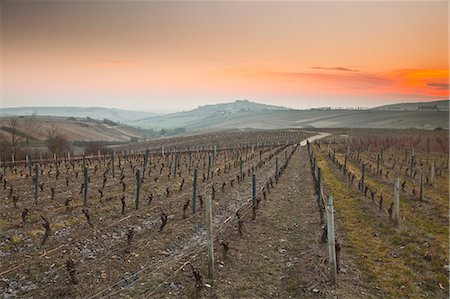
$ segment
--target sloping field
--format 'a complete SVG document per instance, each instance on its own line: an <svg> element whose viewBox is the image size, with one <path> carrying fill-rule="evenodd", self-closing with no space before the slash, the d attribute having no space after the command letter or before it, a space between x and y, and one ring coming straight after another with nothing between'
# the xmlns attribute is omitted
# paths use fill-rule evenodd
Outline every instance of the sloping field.
<svg viewBox="0 0 450 299"><path fill-rule="evenodd" d="M408 128L427 129L434 129L438 127L448 128L449 116L447 112L443 111L390 111L372 110L360 111L344 110L340 111L326 110L277 110L273 111L241 111L230 114L226 114L218 112L205 117L187 112L182 114L172 114L150 118L130 124L138 126L150 128L168 128L183 127L189 130L204 130L205 128L216 129L239 128L271 129L296 127L299 128L391 128L404 129Z"/></svg>
<svg viewBox="0 0 450 299"><path fill-rule="evenodd" d="M64 134L70 141L130 141L131 138L143 138L144 136L140 131L134 128L122 125L112 126L100 122L102 121L60 117L36 117L32 126L32 130L28 130L26 123L26 117L21 117L18 122L18 131L22 134L29 135L33 139L43 141L47 139L48 133L52 128L56 128L60 132ZM9 135L8 128L11 128L11 118L7 117L2 117L0 120L1 133Z"/></svg>

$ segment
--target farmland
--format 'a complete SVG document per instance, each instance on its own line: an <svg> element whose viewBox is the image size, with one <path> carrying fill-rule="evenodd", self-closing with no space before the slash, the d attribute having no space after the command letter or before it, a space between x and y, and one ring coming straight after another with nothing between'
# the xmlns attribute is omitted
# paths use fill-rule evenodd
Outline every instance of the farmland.
<svg viewBox="0 0 450 299"><path fill-rule="evenodd" d="M116 148L111 154L24 161L2 161L0 195L1 214L0 273L0 294L4 297L42 298L171 297L328 297L337 295L347 297L424 297L447 298L448 291L448 131L349 129L328 129L317 131L294 129L274 130L230 130L143 142ZM331 283L326 221L329 194L334 200L337 268L337 284ZM394 208L394 184L399 179L400 208ZM205 221L211 200L211 226Z"/></svg>

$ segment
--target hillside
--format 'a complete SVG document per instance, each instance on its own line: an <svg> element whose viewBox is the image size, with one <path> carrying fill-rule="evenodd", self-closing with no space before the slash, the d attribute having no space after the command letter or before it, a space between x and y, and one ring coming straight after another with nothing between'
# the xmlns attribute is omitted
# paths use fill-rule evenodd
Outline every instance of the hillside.
<svg viewBox="0 0 450 299"><path fill-rule="evenodd" d="M380 110L412 110L417 111L424 110L445 111L449 111L449 100L443 100L439 101L425 102L406 103L402 103L380 106L373 109Z"/></svg>
<svg viewBox="0 0 450 299"><path fill-rule="evenodd" d="M71 117L75 117L84 118L88 117L101 120L106 119L124 123L131 121L156 115L155 113L147 112L124 110L111 108L93 107L19 107L15 108L0 108L0 116L24 116L29 115L48 116Z"/></svg>
<svg viewBox="0 0 450 299"><path fill-rule="evenodd" d="M447 111L390 109L362 110L296 110L273 106L268 106L249 102L243 103L254 109L240 109L241 102L203 106L193 110L143 119L128 124L138 127L160 129L182 127L189 131L198 131L208 129L246 128L265 129L290 128L292 127L301 128L405 128L432 129L439 127L448 128L449 116Z"/></svg>
<svg viewBox="0 0 450 299"><path fill-rule="evenodd" d="M55 128L66 136L71 141L95 141L118 142L125 142L134 139L144 139L144 134L140 131L134 128L120 124L114 125L105 123L99 120L89 119L57 117L46 117L36 116L33 121L33 130L27 130L27 121L31 117L19 117L17 130L19 135L28 135L33 140L43 141L47 139L49 130ZM11 117L0 117L0 134L9 135L11 130Z"/></svg>
<svg viewBox="0 0 450 299"><path fill-rule="evenodd" d="M142 119L128 123L131 125L146 128L154 128L158 129L165 128L170 128L183 127L191 129L197 127L202 127L204 123L208 124L211 122L214 124L233 119L236 115L240 115L250 113L254 113L258 114L270 111L294 111L291 109L286 107L269 105L252 102L245 100L238 100L234 102L200 106L192 110L180 112L159 116Z"/></svg>

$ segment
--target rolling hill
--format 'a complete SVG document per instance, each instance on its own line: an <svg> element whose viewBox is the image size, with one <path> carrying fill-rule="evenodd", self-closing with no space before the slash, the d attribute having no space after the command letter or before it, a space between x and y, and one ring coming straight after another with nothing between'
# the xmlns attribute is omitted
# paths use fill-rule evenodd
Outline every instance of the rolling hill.
<svg viewBox="0 0 450 299"><path fill-rule="evenodd" d="M144 128L162 129L182 127L189 131L199 131L211 129L216 130L234 128L275 129L282 128L393 128L400 129L404 128L433 129L439 127L449 129L449 116L448 111L439 111L431 109L420 110L408 109L384 109L380 107L376 109L366 110L296 110L283 107L271 106L245 101L237 101L232 103L202 106L193 110L142 119L128 123L134 126ZM428 105L435 105L431 101Z"/></svg>
<svg viewBox="0 0 450 299"><path fill-rule="evenodd" d="M419 111L423 111L427 110L434 111L449 111L449 100L442 100L440 101L425 102L405 103L400 103L381 106L375 108L373 109L380 110L400 110Z"/></svg>
<svg viewBox="0 0 450 299"><path fill-rule="evenodd" d="M295 111L292 109L280 106L267 105L248 101L246 100L239 100L234 102L200 106L192 110L141 119L134 122L129 122L130 125L146 128L169 128L184 127L188 129L206 128L210 125L221 127L223 123L232 120L237 116L241 115L243 116L255 114L256 115L267 113L283 111ZM235 128L233 127L223 126L226 128Z"/></svg>
<svg viewBox="0 0 450 299"><path fill-rule="evenodd" d="M106 119L112 120L118 122L125 123L139 119L145 118L156 115L157 113L126 110L110 108L96 107L18 107L16 108L0 108L0 116L24 116L28 115L47 116L72 117L84 118L88 117L101 120Z"/></svg>
<svg viewBox="0 0 450 299"><path fill-rule="evenodd" d="M48 133L52 128L56 128L60 132L65 135L69 141L93 141L116 142L126 142L138 139L145 139L145 134L135 128L120 124L115 124L112 122L107 122L91 119L70 117L38 116L34 117L28 116L23 117L18 117L18 125L16 128L18 135L24 136L28 135L31 140L44 141L48 138ZM9 135L12 129L11 122L11 117L0 117L0 134L5 135ZM33 118L32 130L27 129L27 120Z"/></svg>

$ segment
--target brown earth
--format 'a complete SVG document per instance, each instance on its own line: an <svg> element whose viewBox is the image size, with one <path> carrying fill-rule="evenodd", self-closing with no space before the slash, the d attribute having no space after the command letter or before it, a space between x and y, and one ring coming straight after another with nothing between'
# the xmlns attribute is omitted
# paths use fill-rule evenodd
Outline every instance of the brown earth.
<svg viewBox="0 0 450 299"><path fill-rule="evenodd" d="M357 298L377 296L365 287L359 270L349 254L345 239L341 236L338 222L336 229L337 238L341 244L340 261L340 269L337 288L333 288L329 282L329 273L327 244L320 242L322 232L318 212L309 163L305 147L296 151L277 185L260 205L255 222L249 216L245 221L243 237L240 237L236 227L219 238L229 242L230 249L227 255L223 256L221 247L215 244L215 281L204 278L208 285L197 291L188 270L182 271L171 280L168 280L154 296L163 298L168 297L247 298L301 298L332 297ZM207 277L206 255L201 255L193 263L200 267L203 275Z"/></svg>

